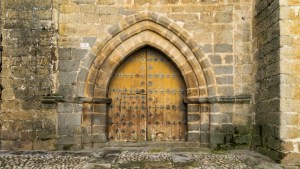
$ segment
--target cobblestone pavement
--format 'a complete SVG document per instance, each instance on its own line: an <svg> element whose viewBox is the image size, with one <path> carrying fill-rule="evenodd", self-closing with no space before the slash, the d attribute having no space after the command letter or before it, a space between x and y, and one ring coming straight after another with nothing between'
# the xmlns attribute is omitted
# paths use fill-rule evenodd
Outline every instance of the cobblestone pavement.
<svg viewBox="0 0 300 169"><path fill-rule="evenodd" d="M157 149L126 149L128 150L120 149L110 149L106 148L98 151L88 152L18 152L0 151L0 168L7 169L13 168L14 169L24 168L29 169L33 168L36 169L68 169L66 168L75 169L101 169L136 168L147 168L164 169L168 168L185 169L249 169L253 168L258 169L280 169L280 166L269 159L259 154L249 151L230 151L222 152L198 151L186 152L188 151L168 151Z"/></svg>

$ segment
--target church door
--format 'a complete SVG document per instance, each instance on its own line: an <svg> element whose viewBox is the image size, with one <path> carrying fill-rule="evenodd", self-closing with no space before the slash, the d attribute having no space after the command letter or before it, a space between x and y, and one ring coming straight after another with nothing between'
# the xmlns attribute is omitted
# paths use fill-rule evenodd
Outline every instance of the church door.
<svg viewBox="0 0 300 169"><path fill-rule="evenodd" d="M125 142L154 141L184 141L186 138L187 123L186 116L186 106L183 102L186 92L186 87L183 79L180 73L173 63L161 52L150 47L146 47L135 52L125 59L119 66L115 72L109 86L108 97L113 99L108 111L108 136L110 141Z"/></svg>

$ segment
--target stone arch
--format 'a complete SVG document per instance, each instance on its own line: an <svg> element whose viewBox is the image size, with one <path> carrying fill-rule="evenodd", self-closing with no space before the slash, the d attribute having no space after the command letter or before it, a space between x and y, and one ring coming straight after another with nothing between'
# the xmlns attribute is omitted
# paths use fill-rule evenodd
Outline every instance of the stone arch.
<svg viewBox="0 0 300 169"><path fill-rule="evenodd" d="M139 14L130 16L110 28L109 32L112 38L106 42L108 43L96 44L97 48L100 50L92 64L88 73L85 86L85 96L92 98L96 96L99 97L106 97L106 90L113 72L125 57L136 50L146 45L149 45L165 53L177 66L181 72L185 80L187 86L189 98L196 98L209 95L207 88L209 86L214 88L214 78L208 58L206 58L189 35L173 22L166 18L160 16L154 13L144 12Z"/></svg>

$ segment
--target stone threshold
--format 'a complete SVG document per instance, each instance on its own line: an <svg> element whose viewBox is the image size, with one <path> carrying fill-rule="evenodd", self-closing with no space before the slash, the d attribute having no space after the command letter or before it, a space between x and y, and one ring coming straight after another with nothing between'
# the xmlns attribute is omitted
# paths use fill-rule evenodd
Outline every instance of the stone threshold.
<svg viewBox="0 0 300 169"><path fill-rule="evenodd" d="M199 147L200 145L200 143L189 142L179 141L175 141L171 142L167 141L163 142L155 141L157 142L147 141L143 141L141 142L107 142L105 147L145 147L154 147L169 148L180 147L184 148L193 147Z"/></svg>

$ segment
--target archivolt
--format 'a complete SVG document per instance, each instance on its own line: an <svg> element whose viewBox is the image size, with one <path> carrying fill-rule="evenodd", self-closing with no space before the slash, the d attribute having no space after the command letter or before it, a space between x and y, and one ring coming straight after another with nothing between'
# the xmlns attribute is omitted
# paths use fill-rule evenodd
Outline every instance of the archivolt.
<svg viewBox="0 0 300 169"><path fill-rule="evenodd" d="M204 96L208 96L207 88L208 86L213 87L215 82L208 59L205 57L190 36L177 25L173 22L165 18L153 13L144 12L136 15L130 16L112 27L109 31L112 37L105 44L97 46L98 49L101 49L91 66L85 84L85 95L88 97L107 97L107 88L112 75L119 64L129 55L133 52L142 47L148 45L158 49L167 55L177 66L183 75L187 88L189 98Z"/></svg>

